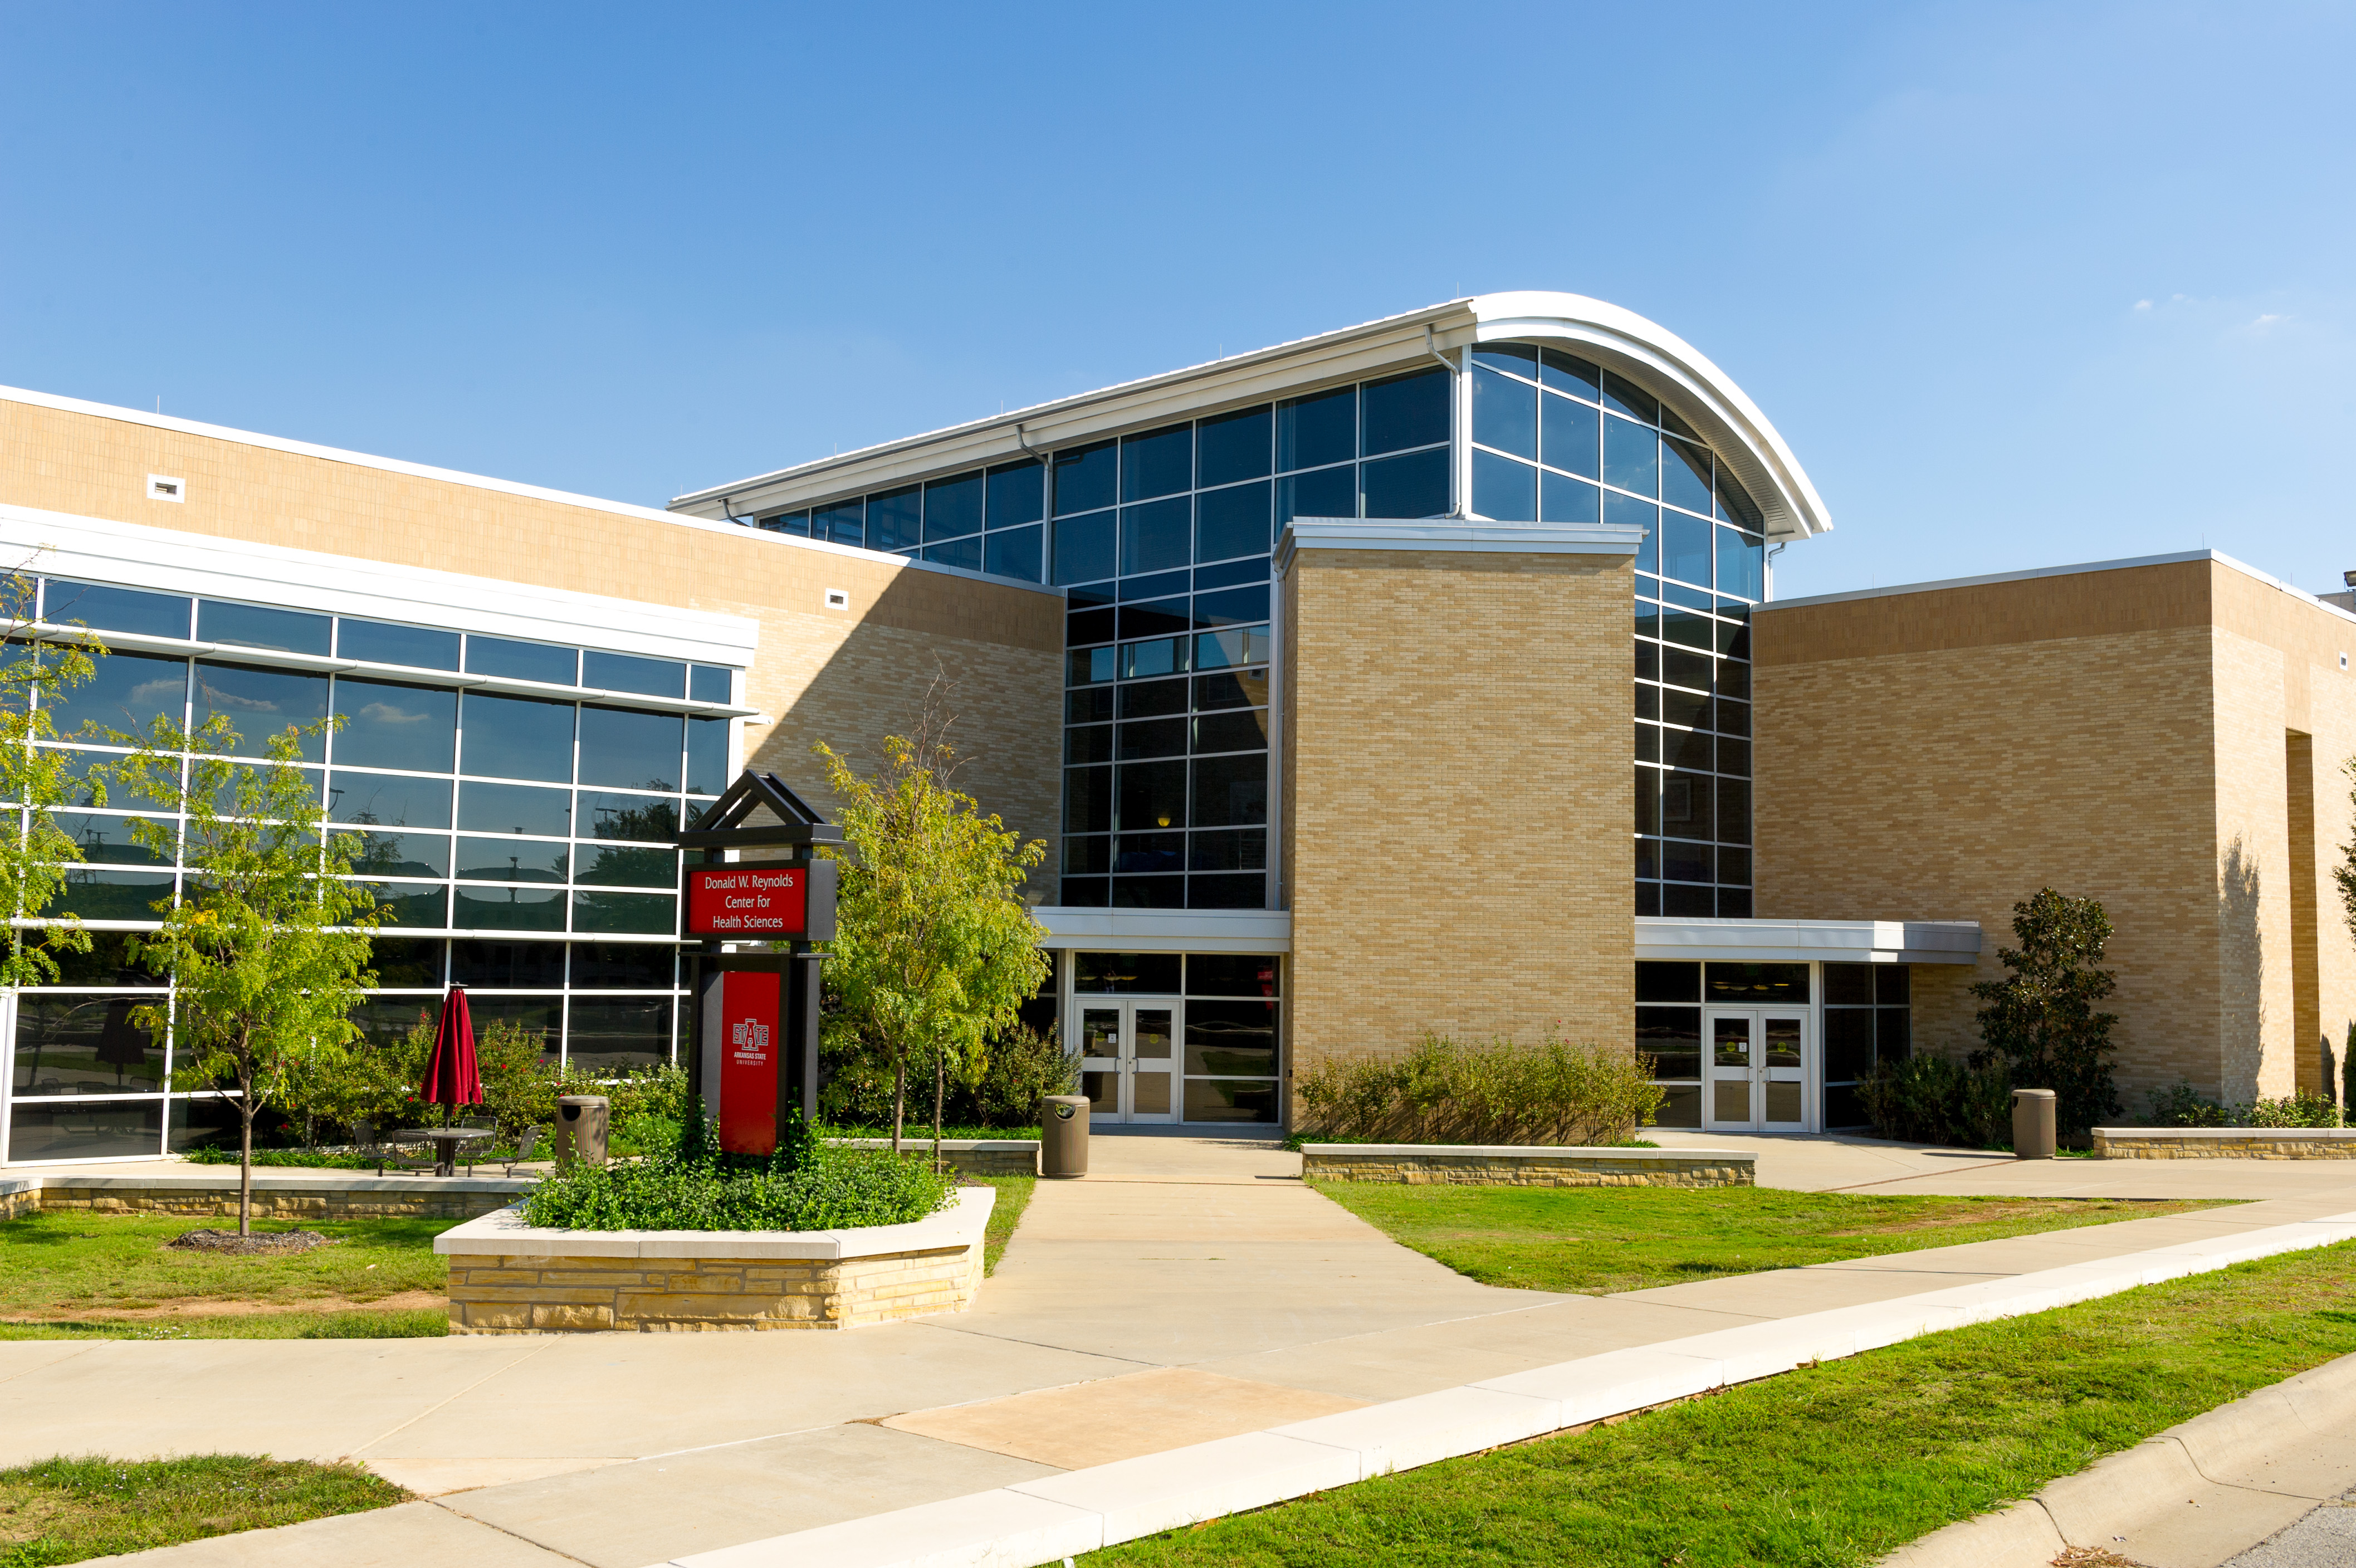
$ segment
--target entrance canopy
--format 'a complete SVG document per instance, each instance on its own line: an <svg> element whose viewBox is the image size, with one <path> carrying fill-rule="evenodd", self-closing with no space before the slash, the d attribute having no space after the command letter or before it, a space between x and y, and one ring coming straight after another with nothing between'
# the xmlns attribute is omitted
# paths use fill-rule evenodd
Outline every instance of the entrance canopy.
<svg viewBox="0 0 2356 1568"><path fill-rule="evenodd" d="M1813 920L1639 917L1634 919L1636 956L1640 961L1710 960L1798 962L1805 961L1976 965L1983 948L1982 928L1976 921Z"/></svg>

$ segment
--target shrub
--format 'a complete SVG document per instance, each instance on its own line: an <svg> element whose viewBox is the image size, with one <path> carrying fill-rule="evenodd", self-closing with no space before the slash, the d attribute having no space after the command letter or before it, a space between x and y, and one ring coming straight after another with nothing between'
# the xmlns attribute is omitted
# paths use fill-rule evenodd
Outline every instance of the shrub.
<svg viewBox="0 0 2356 1568"><path fill-rule="evenodd" d="M2187 1079L2150 1094L2147 1124L2164 1127L2329 1128L2344 1125L2340 1108L2326 1096L2301 1092L2274 1100L2263 1099L2224 1106L2200 1094Z"/></svg>
<svg viewBox="0 0 2356 1568"><path fill-rule="evenodd" d="M2116 1048L2109 1035L2118 1017L2094 1005L2115 991L2115 976L2099 967L2113 930L2102 906L2095 898L2072 899L2049 887L2015 907L2014 931L2020 948L1999 950L1999 960L2012 972L2004 981L1974 983L1972 993L1988 1004L1976 1015L1985 1046L1969 1058L1974 1069L2006 1063L2013 1086L2054 1090L2059 1132L2070 1135L2119 1114L2111 1056Z"/></svg>
<svg viewBox="0 0 2356 1568"><path fill-rule="evenodd" d="M1934 1055L1919 1055L1879 1064L1874 1074L1858 1086L1860 1099L1879 1135L1901 1141L1976 1147L2010 1142L2011 1080L2004 1063L1977 1068Z"/></svg>
<svg viewBox="0 0 2356 1568"><path fill-rule="evenodd" d="M1036 1125L1042 1095L1076 1092L1079 1073L1077 1062L1054 1037L1020 1023L976 1049L965 1063L952 1065L945 1096L944 1124L974 1127L1023 1127ZM889 1127L892 1116L893 1078L891 1066L880 1052L871 1049L848 1018L830 1018L821 1037L820 1116L833 1125ZM920 1064L919 1078L930 1077L930 1058Z"/></svg>
<svg viewBox="0 0 2356 1568"><path fill-rule="evenodd" d="M2343 1125L2339 1106L2321 1095L2300 1092L2276 1100L2262 1099L2234 1107L2233 1125L2255 1128L2332 1128Z"/></svg>
<svg viewBox="0 0 2356 1568"><path fill-rule="evenodd" d="M2229 1113L2223 1106L2200 1094L2189 1079L2180 1079L2174 1086L2150 1091L2147 1124L2163 1127L2222 1127L2229 1123Z"/></svg>
<svg viewBox="0 0 2356 1568"><path fill-rule="evenodd" d="M1665 1095L1652 1080L1651 1058L1598 1045L1569 1045L1551 1034L1537 1047L1518 1047L1505 1037L1468 1045L1428 1031L1405 1055L1395 1058L1332 1058L1295 1076L1303 1113L1302 1134L1350 1141L1598 1145L1618 1143L1654 1119Z"/></svg>
<svg viewBox="0 0 2356 1568"><path fill-rule="evenodd" d="M764 1160L724 1155L717 1149L715 1128L692 1101L677 1147L641 1160L575 1166L541 1179L524 1198L523 1216L531 1226L594 1230L807 1230L910 1223L946 1208L955 1189L955 1178L935 1175L923 1161L884 1154L851 1153L825 1145L796 1117L789 1121L774 1156Z"/></svg>

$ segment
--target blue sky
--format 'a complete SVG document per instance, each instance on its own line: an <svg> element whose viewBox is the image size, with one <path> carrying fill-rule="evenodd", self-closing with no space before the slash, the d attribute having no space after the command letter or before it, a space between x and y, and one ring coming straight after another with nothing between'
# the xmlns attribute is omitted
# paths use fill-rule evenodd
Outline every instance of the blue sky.
<svg viewBox="0 0 2356 1568"><path fill-rule="evenodd" d="M1778 590L1793 594L2211 546L2318 591L2356 564L2345 474L2356 368L2350 7L2143 5L875 6L61 5L7 3L0 30L0 381L641 502L852 446L1472 293L1531 286L1593 294L1653 317L1718 360L1777 423L1826 497L1837 530L1782 557Z"/></svg>

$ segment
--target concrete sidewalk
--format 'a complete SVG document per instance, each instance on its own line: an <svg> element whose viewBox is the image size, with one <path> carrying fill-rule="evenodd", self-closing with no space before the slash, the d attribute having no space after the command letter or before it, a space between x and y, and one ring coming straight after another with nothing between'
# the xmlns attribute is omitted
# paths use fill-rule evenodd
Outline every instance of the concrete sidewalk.
<svg viewBox="0 0 2356 1568"><path fill-rule="evenodd" d="M580 1563L626 1568L980 1491L1624 1348L2240 1232L2356 1208L2356 1171L2329 1182L2276 1162L2264 1172L2295 1194L2245 1206L1594 1298L1480 1286L1397 1244L1298 1182L1298 1158L1262 1140L1114 1136L1096 1139L1088 1180L1043 1184L975 1312L841 1334L571 1337L429 1340L0 1343L0 1464L66 1453L269 1452L282 1457L356 1457L437 1501L145 1555L155 1563L409 1563L422 1550L455 1563ZM1890 1147L1818 1151L1758 1139L1793 1179L1882 1170L1935 1155ZM2182 1174L2237 1186L2245 1173L2207 1169Z"/></svg>

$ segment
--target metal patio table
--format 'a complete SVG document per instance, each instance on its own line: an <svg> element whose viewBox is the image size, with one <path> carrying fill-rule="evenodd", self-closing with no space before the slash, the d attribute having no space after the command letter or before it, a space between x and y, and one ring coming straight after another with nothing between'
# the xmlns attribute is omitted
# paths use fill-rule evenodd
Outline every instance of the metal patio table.
<svg viewBox="0 0 2356 1568"><path fill-rule="evenodd" d="M491 1129L452 1127L411 1130L392 1134L387 1141L412 1144L431 1140L435 1146L436 1163L434 1175L441 1176L453 1176L460 1149L469 1141L492 1138L495 1134Z"/></svg>

